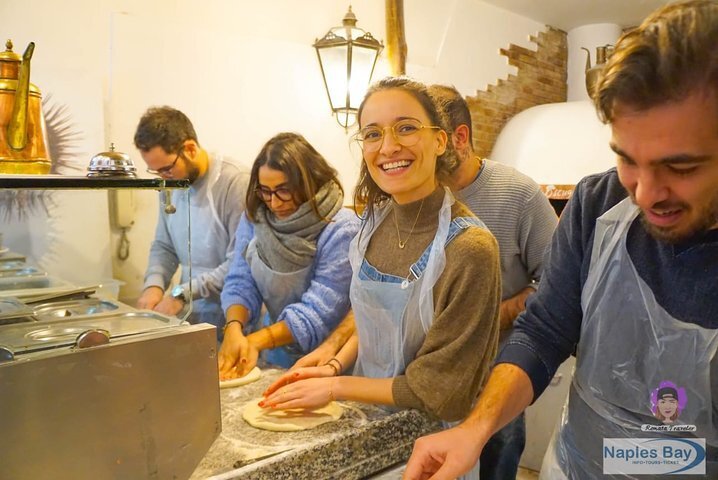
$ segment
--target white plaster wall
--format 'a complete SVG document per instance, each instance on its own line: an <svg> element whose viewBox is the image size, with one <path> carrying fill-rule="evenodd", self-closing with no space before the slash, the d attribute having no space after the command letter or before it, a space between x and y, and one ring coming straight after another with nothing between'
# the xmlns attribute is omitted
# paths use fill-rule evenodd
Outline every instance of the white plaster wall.
<svg viewBox="0 0 718 480"><path fill-rule="evenodd" d="M350 138L331 116L312 43L341 21L349 2L330 0L152 0L98 1L89 0L4 0L0 5L4 34L22 45L33 39L37 44L32 81L70 107L73 117L85 135L86 161L112 141L145 168L131 141L139 115L150 105L170 104L186 112L193 122L202 145L231 157L248 166L263 143L280 130L300 131L338 170L350 204L360 160L356 149L349 149ZM535 49L528 37L544 29L544 25L476 0L406 0L405 17L408 48L407 73L423 81L455 84L466 96L516 71L498 51L512 43ZM129 282L124 295L137 296L156 217L156 197L144 195L137 202L136 223L129 232L132 256L125 262L115 262L115 275ZM381 40L385 40L384 0L365 0L351 3L359 25ZM108 247L107 235L92 231L86 237L114 253L115 245ZM389 69L382 55L375 71L375 80L387 74ZM105 202L83 208L89 214L102 217Z"/></svg>

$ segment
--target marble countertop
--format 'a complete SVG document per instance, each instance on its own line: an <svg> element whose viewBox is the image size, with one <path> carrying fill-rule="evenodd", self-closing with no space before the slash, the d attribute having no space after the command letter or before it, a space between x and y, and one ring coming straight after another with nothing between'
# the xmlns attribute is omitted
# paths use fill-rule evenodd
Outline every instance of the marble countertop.
<svg viewBox="0 0 718 480"><path fill-rule="evenodd" d="M344 408L344 415L339 421L325 424L310 430L295 432L272 432L252 428L242 418L242 409L246 403L258 400L262 393L283 371L269 368L257 382L237 388L221 390L222 431L192 476L192 480L211 478L217 480L242 479L357 479L365 477L409 458L415 438L440 429L440 424L417 410L388 411L374 406L350 402L340 402Z"/></svg>

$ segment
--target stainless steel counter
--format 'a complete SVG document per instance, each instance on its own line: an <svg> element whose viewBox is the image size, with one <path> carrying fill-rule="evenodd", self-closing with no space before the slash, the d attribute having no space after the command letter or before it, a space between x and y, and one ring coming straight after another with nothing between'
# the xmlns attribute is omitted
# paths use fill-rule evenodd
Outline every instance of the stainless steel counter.
<svg viewBox="0 0 718 480"><path fill-rule="evenodd" d="M194 473L192 479L212 478L217 479L360 479L406 460L410 454L415 438L441 428L440 424L429 419L426 415L414 410L406 410L391 412L374 406L342 401L345 411L341 420L300 432L271 432L252 428L242 418L243 405L259 398L261 393L283 372L273 369L265 370L262 378L253 384L221 391L222 431Z"/></svg>

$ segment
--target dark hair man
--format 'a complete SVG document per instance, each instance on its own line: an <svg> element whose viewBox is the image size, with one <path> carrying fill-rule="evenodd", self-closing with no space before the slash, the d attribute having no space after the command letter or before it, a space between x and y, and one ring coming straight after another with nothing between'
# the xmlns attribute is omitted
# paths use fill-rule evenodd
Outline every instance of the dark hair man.
<svg viewBox="0 0 718 480"><path fill-rule="evenodd" d="M137 303L138 308L152 309L170 315L178 314L192 295L193 305L190 321L194 323L205 322L217 326L220 338L224 317L220 304L220 296L228 268L234 252L235 232L244 208L248 176L235 165L210 154L200 147L193 125L184 113L171 107L164 106L149 108L141 118L135 133L134 142L147 166L147 171L166 179L186 179L190 181L189 202L173 201L177 212L170 215L164 213L161 205L155 236L150 251L143 292ZM181 264L181 282L172 289L168 289L173 275ZM188 207L191 213L191 239L186 225ZM189 276L189 247L190 243L192 279Z"/></svg>
<svg viewBox="0 0 718 480"><path fill-rule="evenodd" d="M596 102L601 117L612 126L611 146L618 158L617 168L582 179L560 220L537 294L520 316L473 411L461 425L417 441L404 478L452 479L473 467L488 439L541 395L560 363L575 351L577 362L567 407L541 470L544 478L587 479L655 473L655 462L672 461L661 447L653 460L630 470L614 470L613 462L605 462L605 444L629 446L649 437L692 447L694 464L681 462L674 470L697 474L702 466L707 478L718 478L718 364L715 359L718 342L718 196L718 1L695 0L670 4L654 12L636 29L622 35L599 83ZM654 421L649 400L651 387L667 379L685 386L688 407L681 413L682 429L668 432L648 428Z"/></svg>

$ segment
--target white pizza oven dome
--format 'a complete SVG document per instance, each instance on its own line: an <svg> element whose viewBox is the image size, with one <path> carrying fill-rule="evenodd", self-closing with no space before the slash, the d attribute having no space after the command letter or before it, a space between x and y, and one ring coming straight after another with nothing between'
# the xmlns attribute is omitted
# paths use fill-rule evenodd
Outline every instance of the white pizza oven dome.
<svg viewBox="0 0 718 480"><path fill-rule="evenodd" d="M519 113L508 122L497 139L490 158L494 160L514 167L531 178L544 187L544 191L552 185L573 186L586 175L604 171L615 166L615 154L610 150L609 143L611 134L609 126L602 124L598 118L594 105L588 100L535 106Z"/></svg>

